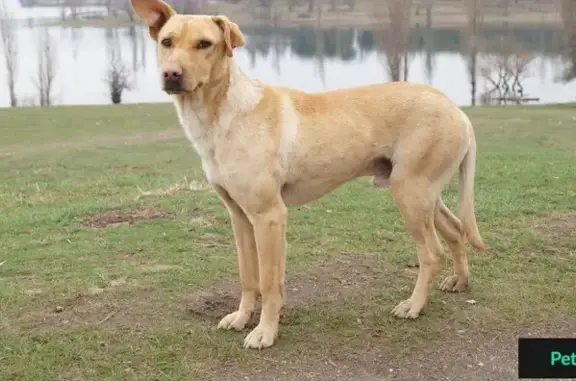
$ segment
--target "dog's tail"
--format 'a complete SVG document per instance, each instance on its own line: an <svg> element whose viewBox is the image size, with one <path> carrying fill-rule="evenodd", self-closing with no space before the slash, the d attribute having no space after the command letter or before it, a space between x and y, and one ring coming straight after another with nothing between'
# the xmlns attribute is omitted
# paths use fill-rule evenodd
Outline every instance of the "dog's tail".
<svg viewBox="0 0 576 381"><path fill-rule="evenodd" d="M474 131L470 122L468 121L469 134L470 138L470 144L468 150L463 159L459 167L459 216L462 226L462 233L467 239L471 246L480 251L486 251L487 248L481 237L476 220L474 204L474 187L475 177L476 157L477 149Z"/></svg>

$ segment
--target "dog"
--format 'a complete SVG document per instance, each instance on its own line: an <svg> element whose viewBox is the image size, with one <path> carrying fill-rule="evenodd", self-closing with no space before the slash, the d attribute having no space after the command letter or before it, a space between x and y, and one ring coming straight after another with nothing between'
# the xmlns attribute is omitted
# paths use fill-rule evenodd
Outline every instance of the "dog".
<svg viewBox="0 0 576 381"><path fill-rule="evenodd" d="M280 313L285 301L284 296L286 242L285 236L288 207L309 203L335 190L343 184L360 177L372 176L376 187L389 189L416 247L419 263L418 276L411 296L397 305L391 312L399 318L413 319L418 317L428 301L431 284L443 263L443 247L436 232L438 230L451 250L454 273L443 281L441 289L450 292L466 291L469 280L469 269L464 246L467 240L478 252L487 249L480 235L475 216L474 191L477 146L473 127L468 117L444 94L428 85L403 82L383 83L319 93L308 93L285 87L270 86L249 77L234 61L234 50L246 44L239 26L224 15L181 15L161 0L131 0L135 12L148 27L150 36L157 44L162 89L172 97L180 123L199 156L207 180L213 187L229 213L235 240L242 297L237 310L223 317L217 327L224 329L243 330L255 309L257 298L262 299L260 323L245 337L244 347L260 349L272 346L277 339ZM441 200L441 191L459 169L459 217L455 216Z"/></svg>

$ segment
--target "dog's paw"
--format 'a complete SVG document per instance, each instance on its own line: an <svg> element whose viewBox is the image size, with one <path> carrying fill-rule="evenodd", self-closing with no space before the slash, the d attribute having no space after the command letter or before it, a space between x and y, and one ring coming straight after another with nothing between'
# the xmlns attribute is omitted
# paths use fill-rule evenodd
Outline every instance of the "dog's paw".
<svg viewBox="0 0 576 381"><path fill-rule="evenodd" d="M243 330L250 319L250 314L244 313L246 312L237 311L232 313L231 313L226 316L219 322L218 327L220 329L226 329L230 330L233 329L238 331Z"/></svg>
<svg viewBox="0 0 576 381"><path fill-rule="evenodd" d="M393 315L399 318L410 319L416 319L419 315L421 308L419 309L414 306L411 299L407 299L399 303L392 311Z"/></svg>
<svg viewBox="0 0 576 381"><path fill-rule="evenodd" d="M271 327L259 324L259 325L247 335L244 341L244 347L246 348L261 349L269 347L273 345L276 338L277 330Z"/></svg>
<svg viewBox="0 0 576 381"><path fill-rule="evenodd" d="M467 291L468 287L468 278L454 274L444 279L440 286L440 289L445 292L458 293Z"/></svg>

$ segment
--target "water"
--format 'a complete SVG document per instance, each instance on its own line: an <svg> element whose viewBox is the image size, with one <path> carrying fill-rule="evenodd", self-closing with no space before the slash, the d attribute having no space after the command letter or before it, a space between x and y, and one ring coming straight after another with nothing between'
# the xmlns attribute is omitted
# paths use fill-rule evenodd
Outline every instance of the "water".
<svg viewBox="0 0 576 381"><path fill-rule="evenodd" d="M33 103L37 97L34 77L37 71L39 34L48 32L53 37L57 68L53 93L54 103L64 105L95 104L109 104L110 99L105 78L109 67L108 52L111 46L119 47L123 61L132 74L133 87L123 94L123 103L148 102L169 102L169 97L160 91L158 68L154 43L148 37L147 31L142 27L105 29L101 28L28 27L24 26L17 28L20 54L16 89L20 103ZM354 86L389 80L382 55L375 50L371 33L355 29L333 30L319 34L311 29L294 29L244 28L248 45L235 52L236 60L250 75L269 83L293 87L313 92ZM443 91L459 105L470 105L470 82L460 42L461 35L457 30L414 30L410 56L409 81L429 83ZM563 83L556 80L564 67L556 45L558 30L533 27L515 30L515 34L534 56L523 84L527 96L540 98L541 103L575 101L576 81ZM20 18L53 16L61 10L40 10L32 8L14 12ZM2 61L0 65L0 107L9 106L6 84L5 68ZM318 37L324 41L324 53L321 58L316 52ZM479 77L479 95L484 88L484 82ZM499 30L486 30L486 34L499 35Z"/></svg>

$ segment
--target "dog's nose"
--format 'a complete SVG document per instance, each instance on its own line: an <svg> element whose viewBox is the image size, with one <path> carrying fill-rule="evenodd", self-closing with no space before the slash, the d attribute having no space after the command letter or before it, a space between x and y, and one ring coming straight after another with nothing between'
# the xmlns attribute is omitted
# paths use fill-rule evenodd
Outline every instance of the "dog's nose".
<svg viewBox="0 0 576 381"><path fill-rule="evenodd" d="M184 77L182 68L179 65L171 63L166 63L162 69L163 83L164 81L163 87L165 91L172 92L179 92L184 90Z"/></svg>
<svg viewBox="0 0 576 381"><path fill-rule="evenodd" d="M172 69L168 69L163 72L163 77L165 81L179 81L182 76L182 70L177 68L170 68Z"/></svg>

